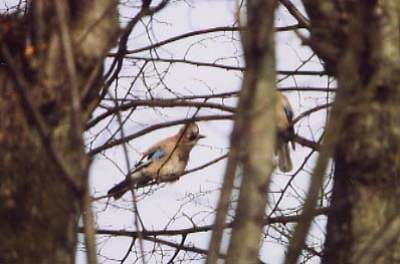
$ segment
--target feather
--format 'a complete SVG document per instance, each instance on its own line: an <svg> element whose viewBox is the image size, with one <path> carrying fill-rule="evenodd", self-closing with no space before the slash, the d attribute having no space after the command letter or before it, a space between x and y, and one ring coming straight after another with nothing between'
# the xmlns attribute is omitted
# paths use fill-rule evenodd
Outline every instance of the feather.
<svg viewBox="0 0 400 264"><path fill-rule="evenodd" d="M147 157L148 160L156 160L160 159L165 156L165 151L161 149L158 149L150 153L149 154Z"/></svg>
<svg viewBox="0 0 400 264"><path fill-rule="evenodd" d="M287 120L287 127L285 128L284 135L288 138L286 141L289 139L291 142L292 149L295 149L295 142L292 140L290 140L293 136L295 134L294 132L293 121L294 113L293 109L288 100L287 97L280 93L280 97L282 101L281 101L283 105L283 109L285 116Z"/></svg>
<svg viewBox="0 0 400 264"><path fill-rule="evenodd" d="M127 179L125 179L110 189L107 194L110 196L114 196L112 197L116 200L120 198L124 195L127 190L129 190L129 180Z"/></svg>
<svg viewBox="0 0 400 264"><path fill-rule="evenodd" d="M292 161L291 161L289 145L286 143L281 143L278 147L277 151L278 157L278 165L279 169L283 172L288 172L292 170Z"/></svg>
<svg viewBox="0 0 400 264"><path fill-rule="evenodd" d="M287 118L290 122L293 120L293 115L294 115L293 111L291 107L288 103L285 103L284 108L285 114Z"/></svg>
<svg viewBox="0 0 400 264"><path fill-rule="evenodd" d="M143 187L147 185L149 182L153 180L153 178L149 176L143 174L139 172L132 172L130 178L125 179L110 189L107 194L117 200L123 196L126 192L133 188Z"/></svg>
<svg viewBox="0 0 400 264"><path fill-rule="evenodd" d="M143 156L141 160L135 164L135 170L131 173L133 173L151 164L154 160L158 160L164 157L165 155L165 151L161 149L157 149L153 151L144 156Z"/></svg>

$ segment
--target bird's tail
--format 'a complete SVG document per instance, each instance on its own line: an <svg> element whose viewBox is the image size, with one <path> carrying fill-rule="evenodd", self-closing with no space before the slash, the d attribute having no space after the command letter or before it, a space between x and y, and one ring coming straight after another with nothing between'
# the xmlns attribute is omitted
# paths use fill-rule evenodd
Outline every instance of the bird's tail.
<svg viewBox="0 0 400 264"><path fill-rule="evenodd" d="M133 188L142 187L146 185L146 183L147 183L154 179L136 172L132 174L130 178L125 179L110 189L107 194L112 197L116 200L120 199L126 192Z"/></svg>
<svg viewBox="0 0 400 264"><path fill-rule="evenodd" d="M277 150L278 158L278 165L279 169L283 172L288 172L292 170L292 168L293 168L291 159L290 154L289 144L287 143L280 143Z"/></svg>
<svg viewBox="0 0 400 264"><path fill-rule="evenodd" d="M124 180L113 187L109 190L107 194L110 196L111 196L116 200L117 200L122 197L125 193L126 192L130 189L129 186L133 186L132 180L124 179L126 180Z"/></svg>

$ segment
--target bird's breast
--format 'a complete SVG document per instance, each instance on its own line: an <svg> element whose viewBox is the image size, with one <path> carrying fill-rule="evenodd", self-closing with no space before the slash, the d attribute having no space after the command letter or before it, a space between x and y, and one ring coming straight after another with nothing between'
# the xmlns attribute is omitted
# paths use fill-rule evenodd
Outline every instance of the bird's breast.
<svg viewBox="0 0 400 264"><path fill-rule="evenodd" d="M182 159L177 155L173 155L165 159L154 162L149 166L145 169L145 173L150 176L154 178L158 178L162 180L166 180L170 177L172 177L177 174L183 173L185 169L187 164L187 159Z"/></svg>

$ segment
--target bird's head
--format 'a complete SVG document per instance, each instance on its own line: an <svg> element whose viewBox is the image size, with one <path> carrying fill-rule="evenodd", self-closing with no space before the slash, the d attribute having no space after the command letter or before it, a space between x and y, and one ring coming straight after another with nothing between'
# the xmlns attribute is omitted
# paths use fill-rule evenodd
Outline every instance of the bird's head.
<svg viewBox="0 0 400 264"><path fill-rule="evenodd" d="M180 133L182 136L182 140L186 143L192 144L195 145L199 139L205 138L205 136L200 134L198 125L195 123L193 122L186 125L182 128L181 127ZM182 134L183 132L183 136Z"/></svg>

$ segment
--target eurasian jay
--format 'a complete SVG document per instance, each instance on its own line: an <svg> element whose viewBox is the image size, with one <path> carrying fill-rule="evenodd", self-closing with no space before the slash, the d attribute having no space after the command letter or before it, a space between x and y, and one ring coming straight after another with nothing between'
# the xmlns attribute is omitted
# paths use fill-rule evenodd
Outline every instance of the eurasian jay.
<svg viewBox="0 0 400 264"><path fill-rule="evenodd" d="M286 96L281 93L282 92L277 91L276 116L277 126L277 130L278 134L277 139L276 153L278 156L278 165L279 169L283 172L288 172L292 170L292 163L291 161L289 144L290 136L294 134L294 129L292 124L293 118L293 111L291 106ZM292 148L295 148L294 142L292 140Z"/></svg>
<svg viewBox="0 0 400 264"><path fill-rule="evenodd" d="M187 165L192 148L197 144L198 140L205 137L199 133L199 129L196 123L192 122L182 127L176 135L167 138L154 145L144 152L142 157L136 165L129 178L126 179L116 185L108 191L108 195L114 196L114 199L118 199L123 196L123 194L132 188L144 186L144 185L153 180L160 182L170 182L178 180L181 173L183 173Z"/></svg>

